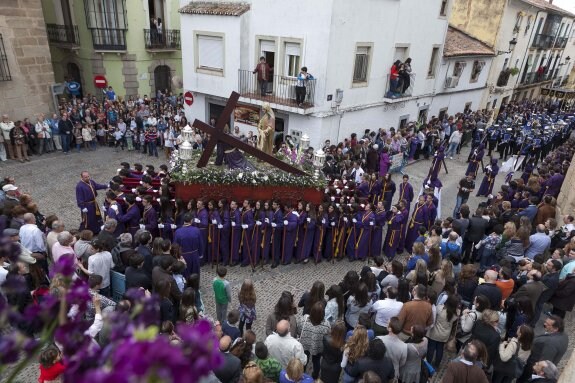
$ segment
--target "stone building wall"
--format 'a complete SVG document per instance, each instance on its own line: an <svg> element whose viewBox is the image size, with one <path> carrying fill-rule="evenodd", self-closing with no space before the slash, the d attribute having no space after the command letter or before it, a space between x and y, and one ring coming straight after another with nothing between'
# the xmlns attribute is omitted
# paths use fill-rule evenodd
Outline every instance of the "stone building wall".
<svg viewBox="0 0 575 383"><path fill-rule="evenodd" d="M50 85L55 82L44 19L40 0L0 0L0 28L8 61L11 77L11 81L0 81L0 114L8 114L12 120L22 119L29 116L35 122L35 116L40 112L48 113L53 110L53 104L51 96Z"/></svg>
<svg viewBox="0 0 575 383"><path fill-rule="evenodd" d="M557 199L557 215L558 225L563 225L561 216L566 215L575 215L575 155L572 159L571 163L566 175L559 195Z"/></svg>

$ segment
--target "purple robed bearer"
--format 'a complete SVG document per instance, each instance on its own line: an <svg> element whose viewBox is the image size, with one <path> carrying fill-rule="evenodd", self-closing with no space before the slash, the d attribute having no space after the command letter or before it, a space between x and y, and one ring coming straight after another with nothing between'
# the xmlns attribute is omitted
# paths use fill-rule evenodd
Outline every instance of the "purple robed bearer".
<svg viewBox="0 0 575 383"><path fill-rule="evenodd" d="M329 223L328 215L323 211L323 205L319 205L318 212L315 223L315 230L312 248L312 255L316 263L321 262L326 240L326 234Z"/></svg>
<svg viewBox="0 0 575 383"><path fill-rule="evenodd" d="M241 214L239 210L235 201L231 201L230 206L230 223L231 227L230 242L230 265L234 266L239 263L240 244L242 235L241 218Z"/></svg>
<svg viewBox="0 0 575 383"><path fill-rule="evenodd" d="M253 244L252 246L255 222L251 203L248 201L244 201L243 208L241 215L241 231L240 250L242 254L241 258L241 265L246 266L251 265L253 268L255 265L255 258L253 252Z"/></svg>
<svg viewBox="0 0 575 383"><path fill-rule="evenodd" d="M391 174L387 174L383 179L382 184L382 190L381 194L380 199L383 203L384 211L389 212L390 211L393 198L396 191L396 186L395 182L391 178Z"/></svg>
<svg viewBox="0 0 575 383"><path fill-rule="evenodd" d="M397 249L397 253L401 254L404 250L405 246L405 238L407 226L409 218L409 208L405 202L406 201L401 201L399 204L401 211L403 219L403 221L400 228L400 238L399 243Z"/></svg>
<svg viewBox="0 0 575 383"><path fill-rule="evenodd" d="M202 242L200 238L200 230L196 227L192 226L192 219L191 215L186 214L184 218L184 226L176 230L174 238L174 243L177 243L181 249L181 254L186 261L186 275L190 275L195 273L200 274L200 255L204 250L202 247Z"/></svg>
<svg viewBox="0 0 575 383"><path fill-rule="evenodd" d="M382 182L378 179L377 178L375 174L373 174L371 179L369 183L369 194L370 202L375 206L376 206L378 202L381 195L382 189Z"/></svg>
<svg viewBox="0 0 575 383"><path fill-rule="evenodd" d="M493 189L495 178L499 171L498 160L494 158L491 161L490 165L487 166L485 170L485 174L482 181L477 193L477 196L482 196L486 197L490 195Z"/></svg>
<svg viewBox="0 0 575 383"><path fill-rule="evenodd" d="M230 260L230 249L231 245L230 241L231 235L231 222L230 213L226 204L224 200L220 200L218 203L218 212L221 219L220 228L219 226L220 236L219 238L220 242L219 248L220 254L219 262L225 265L229 264ZM215 261L218 261L217 257Z"/></svg>
<svg viewBox="0 0 575 383"><path fill-rule="evenodd" d="M371 244L371 240L373 233L373 228L375 224L375 215L372 210L372 204L367 204L363 213L358 213L358 223L360 228L356 238L354 259L358 259L363 260L370 256Z"/></svg>
<svg viewBox="0 0 575 383"><path fill-rule="evenodd" d="M222 220L218 211L215 207L213 202L211 200L208 204L209 214L208 237L207 261L210 263L214 263L218 264L221 261L220 256L221 229L223 229Z"/></svg>
<svg viewBox="0 0 575 383"><path fill-rule="evenodd" d="M198 200L196 204L197 206L197 212L193 220L193 225L199 229L200 235L200 239L202 242L202 253L200 253L200 259L202 264L206 261L207 257L208 233L209 215L208 211L204 206L204 201Z"/></svg>
<svg viewBox="0 0 575 383"><path fill-rule="evenodd" d="M306 242L309 242L309 234L311 230L315 230L315 218L313 219L313 224L309 224L312 222L308 222L309 215L308 217L309 212L304 209L303 202L299 202L297 214L298 214L298 225L296 241L295 258L296 263L298 263L308 259L311 251L311 245L306 247Z"/></svg>
<svg viewBox="0 0 575 383"><path fill-rule="evenodd" d="M406 206L408 211L414 197L414 193L412 185L408 182L409 178L409 176L404 174L402 183L399 186L399 196L398 203L405 199L406 203Z"/></svg>
<svg viewBox="0 0 575 383"><path fill-rule="evenodd" d="M283 224L282 259L282 264L286 265L287 264L291 263L293 255L296 242L297 232L298 227L297 224L298 217L297 213L294 213L290 206L286 206L285 211L286 213L283 218Z"/></svg>
<svg viewBox="0 0 575 383"><path fill-rule="evenodd" d="M76 197L77 205L81 211L81 222L79 230L81 231L85 229L91 230L95 234L99 233L103 222L103 215L97 200L97 190L102 190L107 188L107 185L99 184L90 179L90 174L85 171L81 173L81 179L76 186Z"/></svg>
<svg viewBox="0 0 575 383"><path fill-rule="evenodd" d="M427 213L427 221L426 226L429 231L434 224L437 217L437 209L434 203L432 195L427 195L426 199Z"/></svg>
<svg viewBox="0 0 575 383"><path fill-rule="evenodd" d="M425 201L425 196L421 195L419 198L418 203L414 206L414 210L411 217L408 222L405 243L405 250L409 253L411 253L413 244L419 235L419 227L423 225L423 226L427 226L428 219L427 214L427 207Z"/></svg>
<svg viewBox="0 0 575 383"><path fill-rule="evenodd" d="M137 205L136 206L135 196L130 194L131 195L126 195L125 199L128 206L126 211L123 215L121 211L116 212L116 219L120 222L124 224L127 232L129 232L134 239L135 233L140 229L139 224L141 216L140 211Z"/></svg>
<svg viewBox="0 0 575 383"><path fill-rule="evenodd" d="M555 173L546 181L544 185L545 189L543 195L550 195L557 198L561 189L564 180L564 176L560 172L555 170Z"/></svg>
<svg viewBox="0 0 575 383"><path fill-rule="evenodd" d="M272 209L273 209L271 225L272 229L271 240L272 262L272 268L277 267L279 264L282 257L282 248L284 221L282 212L280 206L278 202L274 201L272 204Z"/></svg>
<svg viewBox="0 0 575 383"><path fill-rule="evenodd" d="M397 247L399 246L400 236L400 232L402 224L404 219L402 213L399 211L397 206L393 206L391 216L387 223L388 224L388 228L383 248L384 253L389 260L393 259L396 253Z"/></svg>
<svg viewBox="0 0 575 383"><path fill-rule="evenodd" d="M484 149L484 145L480 144L474 151L471 156L468 167L466 171L466 176L471 174L475 178L477 175L478 170L483 158L485 150Z"/></svg>
<svg viewBox="0 0 575 383"><path fill-rule="evenodd" d="M375 223L373 227L372 234L371 245L370 256L375 257L379 256L382 251L383 232L383 228L385 225L387 216L385 210L383 210L383 202L379 202L376 210L374 213L374 219Z"/></svg>
<svg viewBox="0 0 575 383"><path fill-rule="evenodd" d="M329 204L328 208L327 219L327 223L325 231L325 237L323 241L324 242L323 257L327 259L333 259L335 253L336 243L338 231L338 225L339 221L338 216L335 209L335 206Z"/></svg>

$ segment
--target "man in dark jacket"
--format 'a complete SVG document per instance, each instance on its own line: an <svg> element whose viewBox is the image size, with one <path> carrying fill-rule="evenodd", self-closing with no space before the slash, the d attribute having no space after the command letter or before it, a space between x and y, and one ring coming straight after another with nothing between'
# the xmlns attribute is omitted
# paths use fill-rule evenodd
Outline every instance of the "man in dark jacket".
<svg viewBox="0 0 575 383"><path fill-rule="evenodd" d="M386 383L394 378L395 374L393 364L390 359L386 357L386 348L383 342L377 338L371 340L369 344L368 355L359 359L345 370L349 375L355 378L360 378L366 371L371 371L377 374L381 380L382 383Z"/></svg>
<svg viewBox="0 0 575 383"><path fill-rule="evenodd" d="M553 259L548 259L545 265L547 272L542 278L541 280L543 284L546 288L541 294L536 304L535 309L533 320L530 324L534 327L538 321L544 304L549 301L554 294L559 284L559 272L562 268L562 264L560 261Z"/></svg>
<svg viewBox="0 0 575 383"><path fill-rule="evenodd" d="M467 230L464 238L463 247L463 263L468 263L471 256L471 260L474 260L475 256L475 248L473 245L478 243L482 240L485 235L486 230L488 226L488 221L482 218L483 212L483 208L478 208L474 216L470 218L469 222L469 226Z"/></svg>
<svg viewBox="0 0 575 383"><path fill-rule="evenodd" d="M572 311L575 304L575 273L567 274L566 278L561 281L558 286L550 300L550 302L553 306L552 314L564 318L566 313Z"/></svg>
<svg viewBox="0 0 575 383"><path fill-rule="evenodd" d="M226 382L233 383L239 382L241 374L241 363L240 359L233 355L229 353L231 346L232 341L229 336L225 335L220 340L219 344L219 348L223 361L220 367L214 370L214 373L218 379L222 382Z"/></svg>
<svg viewBox="0 0 575 383"><path fill-rule="evenodd" d="M479 295L483 295L489 299L490 303L490 308L493 310L499 310L501 306L502 296L501 290L497 287L495 283L498 275L496 271L492 270L486 270L484 276L485 282L477 286L473 295L473 299Z"/></svg>
<svg viewBox="0 0 575 383"><path fill-rule="evenodd" d="M545 360L536 363L533 367L533 375L529 382L532 383L556 383L559 377L559 372L556 366L551 361Z"/></svg>
<svg viewBox="0 0 575 383"><path fill-rule="evenodd" d="M60 133L62 144L63 153L68 154L70 147L73 129L74 127L72 123L68 118L68 114L63 112L62 119L58 123L58 129Z"/></svg>

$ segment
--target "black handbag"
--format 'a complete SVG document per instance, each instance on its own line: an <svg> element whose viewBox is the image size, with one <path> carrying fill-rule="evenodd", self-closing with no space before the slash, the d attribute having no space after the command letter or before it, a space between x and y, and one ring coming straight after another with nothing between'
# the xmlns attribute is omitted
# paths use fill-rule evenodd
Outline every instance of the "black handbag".
<svg viewBox="0 0 575 383"><path fill-rule="evenodd" d="M499 353L493 363L493 368L495 372L508 376L512 378L519 378L523 373L525 367L525 363L521 361L518 357L518 353L520 348L519 342L517 349L515 353L508 361L504 362L500 360Z"/></svg>

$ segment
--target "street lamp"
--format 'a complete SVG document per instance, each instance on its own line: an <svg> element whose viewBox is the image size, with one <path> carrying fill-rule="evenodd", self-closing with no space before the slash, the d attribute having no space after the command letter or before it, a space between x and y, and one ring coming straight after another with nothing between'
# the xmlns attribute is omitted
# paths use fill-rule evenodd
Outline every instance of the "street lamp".
<svg viewBox="0 0 575 383"><path fill-rule="evenodd" d="M179 151L180 157L183 160L190 160L192 157L192 149L193 151L192 145L189 141L185 140L179 147Z"/></svg>
<svg viewBox="0 0 575 383"><path fill-rule="evenodd" d="M497 51L497 56L504 54L506 54L511 53L514 49L517 43L517 40L514 36L509 42L509 50L507 51Z"/></svg>
<svg viewBox="0 0 575 383"><path fill-rule="evenodd" d="M309 147L310 143L310 139L308 135L304 133L300 140L301 147L302 151L306 151Z"/></svg>
<svg viewBox="0 0 575 383"><path fill-rule="evenodd" d="M182 136L184 140L184 141L191 142L193 137L193 129L188 125L186 125L184 129L182 131Z"/></svg>
<svg viewBox="0 0 575 383"><path fill-rule="evenodd" d="M313 165L315 169L314 176L315 180L319 178L319 173L320 169L322 169L326 158L325 154L321 148L314 153L313 160Z"/></svg>

